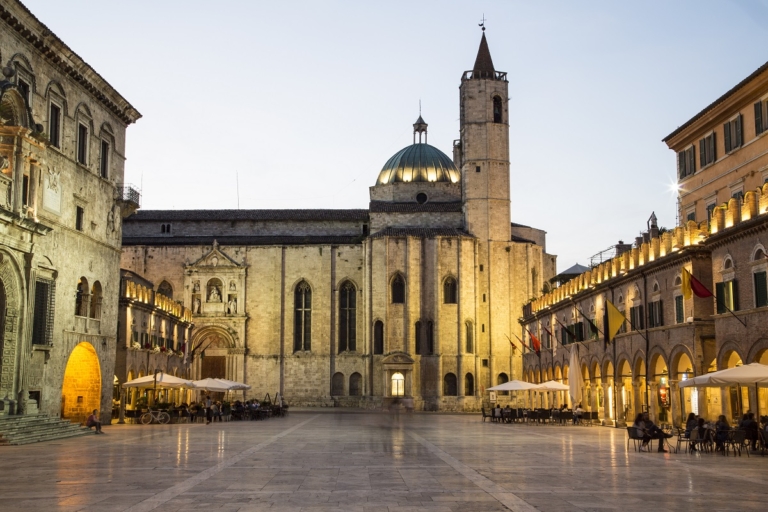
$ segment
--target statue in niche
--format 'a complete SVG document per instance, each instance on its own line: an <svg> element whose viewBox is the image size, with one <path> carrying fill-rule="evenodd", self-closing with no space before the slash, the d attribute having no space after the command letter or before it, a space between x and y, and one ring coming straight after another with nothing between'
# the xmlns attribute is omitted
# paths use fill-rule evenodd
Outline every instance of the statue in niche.
<svg viewBox="0 0 768 512"><path fill-rule="evenodd" d="M194 300L193 307L193 313L196 314L200 314L200 312L201 302L199 298L195 298Z"/></svg>
<svg viewBox="0 0 768 512"><path fill-rule="evenodd" d="M227 306L227 313L230 314L236 314L237 312L237 302L236 298L231 298L228 303Z"/></svg>
<svg viewBox="0 0 768 512"><path fill-rule="evenodd" d="M221 296L217 286L212 286L211 289L210 294L209 292L208 302L221 302Z"/></svg>
<svg viewBox="0 0 768 512"><path fill-rule="evenodd" d="M229 286L229 290L232 291L236 291L236 285L234 281L231 281Z"/></svg>
<svg viewBox="0 0 768 512"><path fill-rule="evenodd" d="M200 291L200 285L199 281L195 281L193 284L193 293L199 293Z"/></svg>

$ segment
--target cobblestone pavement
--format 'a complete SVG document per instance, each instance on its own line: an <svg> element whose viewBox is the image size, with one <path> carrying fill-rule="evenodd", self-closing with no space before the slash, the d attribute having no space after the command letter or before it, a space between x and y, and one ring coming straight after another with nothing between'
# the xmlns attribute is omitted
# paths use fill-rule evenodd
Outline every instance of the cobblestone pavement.
<svg viewBox="0 0 768 512"><path fill-rule="evenodd" d="M25 446L0 448L0 510L174 511L207 510L240 511L454 511L539 510L543 511L618 510L624 512L658 510L740 510L766 510L768 499L768 457L642 453L626 450L626 429L511 425L480 422L480 415L415 414L393 419L384 413L324 412L292 412L288 417L269 421L159 426L126 425L105 427L106 434Z"/></svg>

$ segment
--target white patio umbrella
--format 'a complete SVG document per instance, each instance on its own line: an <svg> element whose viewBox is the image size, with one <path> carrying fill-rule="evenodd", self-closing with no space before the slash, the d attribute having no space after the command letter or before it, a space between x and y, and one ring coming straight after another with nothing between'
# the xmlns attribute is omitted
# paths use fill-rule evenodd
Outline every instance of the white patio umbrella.
<svg viewBox="0 0 768 512"><path fill-rule="evenodd" d="M758 363L749 364L709 373L686 380L679 383L679 388L692 387L719 387L742 386L754 386L757 400L757 416L760 417L758 387L763 386L768 386L768 366ZM739 402L741 402L741 391L738 392Z"/></svg>
<svg viewBox="0 0 768 512"><path fill-rule="evenodd" d="M183 388L193 388L195 387L192 381L179 378L159 371L157 374L138 378L122 384L122 388L170 388L174 389Z"/></svg>
<svg viewBox="0 0 768 512"><path fill-rule="evenodd" d="M768 386L768 365L764 365L759 363L752 363L746 365L713 372L682 381L678 384L680 388L691 387L723 387L740 385L745 386Z"/></svg>
<svg viewBox="0 0 768 512"><path fill-rule="evenodd" d="M574 409L575 410L576 406L581 402L582 390L582 378L577 351L578 349L578 344L573 344L570 349L569 374L569 392Z"/></svg>
<svg viewBox="0 0 768 512"><path fill-rule="evenodd" d="M200 380L193 381L194 387L198 389L205 390L211 392L224 392L228 391L233 388L228 384L218 379L212 378L208 378Z"/></svg>
<svg viewBox="0 0 768 512"><path fill-rule="evenodd" d="M563 384L553 380L551 380L537 385L534 390L541 391L570 391L570 386Z"/></svg>
<svg viewBox="0 0 768 512"><path fill-rule="evenodd" d="M229 386L229 390L247 390L251 389L251 386L244 383L242 383L225 379L217 378L216 380L221 382Z"/></svg>
<svg viewBox="0 0 768 512"><path fill-rule="evenodd" d="M537 384L534 384L518 380L514 380L492 387L486 389L492 391L524 391L536 389Z"/></svg>

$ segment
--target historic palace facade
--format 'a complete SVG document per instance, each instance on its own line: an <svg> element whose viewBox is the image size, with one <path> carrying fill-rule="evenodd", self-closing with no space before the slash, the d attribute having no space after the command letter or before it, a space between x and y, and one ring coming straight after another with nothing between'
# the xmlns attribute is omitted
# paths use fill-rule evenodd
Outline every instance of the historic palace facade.
<svg viewBox="0 0 768 512"><path fill-rule="evenodd" d="M123 184L126 127L140 118L140 114L92 68L17 1L11 0L0 3L0 59L3 75L0 90L0 415L39 412L80 421L95 408L103 411L106 420L111 408L118 313L122 219L138 208L138 194Z"/></svg>
<svg viewBox="0 0 768 512"><path fill-rule="evenodd" d="M251 384L251 398L281 392L291 404L377 406L396 397L412 397L417 409L477 410L485 388L521 375L521 357L509 341L522 332L517 319L524 303L539 294L555 271L555 257L545 253L544 231L510 223L510 188L508 86L506 73L495 70L484 35L474 67L462 75L460 90L461 137L453 146L453 160L426 142L427 125L420 116L414 126L414 142L387 161L370 190L369 210L250 210L142 211L125 221L122 267L157 283L166 283L167 295L191 308L195 327L188 346L202 355L191 360L193 377L223 377ZM140 367L125 369L138 375Z"/></svg>
<svg viewBox="0 0 768 512"><path fill-rule="evenodd" d="M766 246L768 231L768 71L767 63L664 139L677 154L681 223L677 228L661 233L652 215L647 232L631 246L618 245L613 258L580 275L525 307L523 325L537 336L543 337L551 349L524 356L525 380L537 382L553 378L565 382L577 371L585 385L581 400L585 409L596 413L605 424L632 422L634 414L649 409L654 419L679 425L686 414L694 411L711 420L724 413L732 421L742 408L768 410L768 390L741 389L685 388L682 394L677 383L690 377L753 362L768 364L768 295ZM631 321L608 347L600 334L592 330L586 316L601 330L605 300L613 302ZM717 297L682 296L682 269L686 269ZM580 368L570 368L569 357L572 349L578 350ZM562 397L550 396L544 402L558 402ZM556 334L557 340L550 340L545 328Z"/></svg>

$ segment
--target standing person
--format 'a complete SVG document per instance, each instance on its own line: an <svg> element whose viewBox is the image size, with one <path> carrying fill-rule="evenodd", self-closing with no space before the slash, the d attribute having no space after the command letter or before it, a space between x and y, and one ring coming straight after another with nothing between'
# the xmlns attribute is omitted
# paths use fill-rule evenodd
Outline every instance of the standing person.
<svg viewBox="0 0 768 512"><path fill-rule="evenodd" d="M211 399L209 395L206 395L205 401L206 417L206 425L211 423L212 419L212 403Z"/></svg>
<svg viewBox="0 0 768 512"><path fill-rule="evenodd" d="M93 410L92 414L88 417L86 421L86 425L88 428L95 427L95 434L102 434L101 423L97 415L99 410Z"/></svg>

